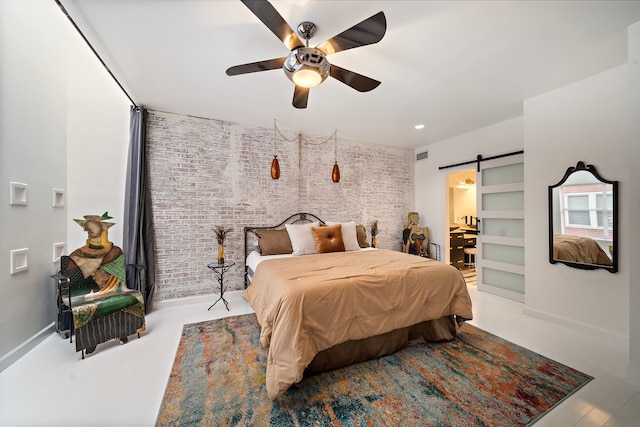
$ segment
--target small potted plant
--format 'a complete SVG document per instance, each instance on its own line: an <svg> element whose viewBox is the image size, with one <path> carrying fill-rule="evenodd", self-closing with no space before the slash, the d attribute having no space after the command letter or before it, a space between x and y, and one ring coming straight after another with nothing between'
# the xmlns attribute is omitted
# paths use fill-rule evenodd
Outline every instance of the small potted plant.
<svg viewBox="0 0 640 427"><path fill-rule="evenodd" d="M369 224L369 228L371 236L371 246L375 248L376 246L377 248L377 239L376 237L378 233L378 220L374 220Z"/></svg>
<svg viewBox="0 0 640 427"><path fill-rule="evenodd" d="M227 236L232 230L231 228L226 228L217 224L212 230L215 232L218 245L218 256L217 260L220 265L224 264L225 254L224 255L225 240Z"/></svg>

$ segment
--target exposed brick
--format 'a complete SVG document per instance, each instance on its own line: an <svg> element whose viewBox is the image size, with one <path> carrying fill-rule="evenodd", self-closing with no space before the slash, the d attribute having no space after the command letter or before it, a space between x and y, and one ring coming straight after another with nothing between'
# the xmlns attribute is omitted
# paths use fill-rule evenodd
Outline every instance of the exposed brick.
<svg viewBox="0 0 640 427"><path fill-rule="evenodd" d="M150 111L147 130L147 146L157 252L157 273L155 299L162 300L207 294L216 291L217 283L207 264L217 261L217 243L212 229L216 224L234 228L226 242L225 258L236 262L236 266L227 274L227 290L239 290L244 288L244 244L243 227L251 225L274 225L295 212L310 212L329 222L353 220L366 226L373 218L379 221L378 247L399 250L406 213L414 208L414 150L366 144L338 138L338 162L342 178L337 184L330 181L334 160L334 140L322 143L329 136L303 135L303 143L278 140L277 153L282 172L279 180L271 180L270 167L273 156L273 129L254 127L230 122ZM289 132L282 131L289 140L295 137L296 130Z"/></svg>

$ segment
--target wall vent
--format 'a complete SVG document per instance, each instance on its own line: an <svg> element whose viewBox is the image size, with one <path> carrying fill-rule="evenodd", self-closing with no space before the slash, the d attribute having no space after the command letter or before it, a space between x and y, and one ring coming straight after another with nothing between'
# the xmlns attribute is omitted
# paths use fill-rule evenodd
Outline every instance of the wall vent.
<svg viewBox="0 0 640 427"><path fill-rule="evenodd" d="M424 151L426 152L419 153L417 154L416 159L417 161L422 160L428 158L428 151Z"/></svg>

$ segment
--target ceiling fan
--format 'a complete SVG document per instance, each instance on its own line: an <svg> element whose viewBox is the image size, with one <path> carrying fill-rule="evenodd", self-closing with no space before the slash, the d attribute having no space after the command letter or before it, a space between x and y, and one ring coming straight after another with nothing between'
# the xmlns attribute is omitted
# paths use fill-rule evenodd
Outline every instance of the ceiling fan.
<svg viewBox="0 0 640 427"><path fill-rule="evenodd" d="M297 28L298 34L292 29L268 0L241 0L285 45L290 51L289 56L234 66L226 70L226 74L231 76L282 68L289 79L295 83L292 106L303 109L307 107L309 89L320 84L330 76L361 92L374 90L381 82L329 63L326 56L337 52L380 42L386 31L386 19L383 12L379 12L315 47L309 47L309 41L315 34L318 28L311 22L302 22ZM304 44L300 38L305 39Z"/></svg>

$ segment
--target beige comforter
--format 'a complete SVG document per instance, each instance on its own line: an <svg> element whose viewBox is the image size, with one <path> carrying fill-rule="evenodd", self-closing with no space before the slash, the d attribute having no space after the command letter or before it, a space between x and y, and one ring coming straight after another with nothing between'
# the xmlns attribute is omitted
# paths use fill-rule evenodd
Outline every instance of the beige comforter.
<svg viewBox="0 0 640 427"><path fill-rule="evenodd" d="M587 264L612 265L612 261L596 241L588 237L568 235L553 235L553 258L557 260L562 260Z"/></svg>
<svg viewBox="0 0 640 427"><path fill-rule="evenodd" d="M467 320L472 318L471 301L462 274L453 267L437 261L393 251L374 250L318 254L263 261L258 265L250 285L243 296L254 309L261 327L261 343L268 351L266 386L269 397L274 400L291 386L302 379L304 370L317 353L345 341L361 339L449 315L456 315Z"/></svg>

